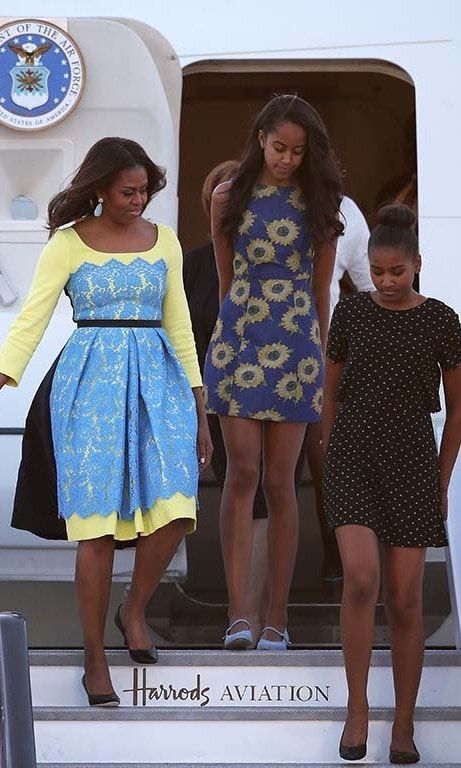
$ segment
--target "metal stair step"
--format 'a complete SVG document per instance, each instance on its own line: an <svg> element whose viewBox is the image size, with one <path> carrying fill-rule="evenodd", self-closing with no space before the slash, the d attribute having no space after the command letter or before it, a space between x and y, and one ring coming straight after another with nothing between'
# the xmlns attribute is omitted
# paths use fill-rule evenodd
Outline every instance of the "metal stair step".
<svg viewBox="0 0 461 768"><path fill-rule="evenodd" d="M109 721L113 722L130 721L240 721L339 721L344 721L347 713L345 707L258 707L208 707L204 708L168 707L159 708L143 707L91 708L86 707L34 707L34 721ZM420 707L415 710L415 721L446 722L461 721L461 706L457 707ZM385 707L369 709L369 721L390 721L393 717L393 709Z"/></svg>
<svg viewBox="0 0 461 768"><path fill-rule="evenodd" d="M138 763L181 764L181 768L189 763L224 766L231 761L243 768L249 768L276 760L282 766L295 762L298 766L307 760L318 767L327 763L339 764L338 747L344 720L344 712L329 712L329 719L321 718L310 712L251 711L248 715L241 711L198 712L189 710L156 712L154 717L149 709L122 708L118 710L90 712L88 707L75 712L59 714L56 710L43 714L43 719L34 719L38 762L72 762L80 767L98 761L102 764L114 762L127 768ZM457 712L447 710L441 719L435 719L437 713L428 711L418 714L416 721L416 742L426 762L437 762L441 766L458 761L460 752L461 714L460 708ZM386 760L389 748L391 711L371 712L367 758L362 763L367 765Z"/></svg>
<svg viewBox="0 0 461 768"><path fill-rule="evenodd" d="M225 651L220 649L204 650L193 650L159 649L159 666L274 666L278 667L301 666L344 666L342 652L338 649L319 650L315 649L295 650L279 653L264 651ZM33 650L29 652L30 666L81 666L84 653L80 650ZM425 654L425 666L461 666L461 652L453 650L428 650ZM123 650L107 650L107 658L110 666L127 666L129 662L127 652ZM389 650L374 650L372 654L371 666L391 666L391 654Z"/></svg>
<svg viewBox="0 0 461 768"><path fill-rule="evenodd" d="M245 768L245 764L239 763L153 763L146 763L130 763L128 768ZM332 763L252 763L250 768L335 768L344 767L344 762ZM460 763L444 763L418 762L418 768L459 768ZM86 763L84 764L79 764L78 768L121 768L121 763ZM77 768L75 763L38 763L36 768ZM379 762L381 763L364 763L369 768L393 768L392 764Z"/></svg>

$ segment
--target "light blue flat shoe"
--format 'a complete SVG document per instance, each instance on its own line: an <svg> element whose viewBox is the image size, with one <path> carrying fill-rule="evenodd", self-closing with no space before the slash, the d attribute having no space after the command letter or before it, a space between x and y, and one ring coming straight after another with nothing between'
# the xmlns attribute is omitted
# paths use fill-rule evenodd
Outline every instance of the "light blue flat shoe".
<svg viewBox="0 0 461 768"><path fill-rule="evenodd" d="M224 644L224 648L228 650L247 650L253 647L254 643L251 631L251 625L247 620L242 618L243 619L237 619L228 627L224 636L223 635ZM232 632L233 627L238 624L247 624L248 629Z"/></svg>
<svg viewBox="0 0 461 768"><path fill-rule="evenodd" d="M282 632L273 626L265 626L262 631L255 650L276 651L285 651L291 643L289 637L287 629ZM279 635L281 639L279 641L275 640L271 640L261 637L268 629Z"/></svg>

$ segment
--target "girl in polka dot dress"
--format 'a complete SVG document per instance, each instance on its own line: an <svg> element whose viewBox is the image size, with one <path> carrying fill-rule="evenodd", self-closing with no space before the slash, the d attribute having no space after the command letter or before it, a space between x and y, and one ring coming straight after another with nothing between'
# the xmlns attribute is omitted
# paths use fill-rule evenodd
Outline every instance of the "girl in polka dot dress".
<svg viewBox="0 0 461 768"><path fill-rule="evenodd" d="M418 294L411 286L421 266L412 210L404 205L390 205L379 211L379 222L369 239L369 260L375 292L356 295L340 302L333 315L328 341L323 419L326 454L324 485L326 512L330 525L335 528L344 570L344 583L341 613L341 634L349 692L348 715L340 745L340 756L353 761L365 756L368 724L367 679L373 640L374 615L380 580L380 550L382 555L384 600L390 625L396 704L389 758L392 763L418 762L419 756L413 740L413 717L423 660L422 583L426 546L444 547L447 543L443 522L447 516L447 489L461 441L461 329L457 314L441 301ZM440 411L439 384L442 376L447 412L440 451L437 455L430 413Z"/></svg>
<svg viewBox="0 0 461 768"><path fill-rule="evenodd" d="M264 491L268 508L269 604L264 628L257 645L258 649L283 650L288 644L286 607L297 548L298 518L294 474L307 423L321 420L323 373L322 342L326 337L329 314L329 289L335 256L335 237L344 229L338 218L341 190L340 177L324 126L312 106L295 95L278 96L265 106L253 124L239 167L232 181L219 185L213 194L211 211L213 242L218 272L221 307L205 363L204 373L208 411L219 415L228 461L221 510L221 539L229 598L229 626L225 638L226 649L251 648L257 639L251 636L247 586L252 545L252 511L262 463Z"/></svg>

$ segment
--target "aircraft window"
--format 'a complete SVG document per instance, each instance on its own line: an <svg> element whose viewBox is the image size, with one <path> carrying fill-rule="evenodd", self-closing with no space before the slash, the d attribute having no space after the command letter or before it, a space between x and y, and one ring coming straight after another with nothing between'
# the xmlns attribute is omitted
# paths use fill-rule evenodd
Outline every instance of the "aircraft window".
<svg viewBox="0 0 461 768"><path fill-rule="evenodd" d="M30 221L38 219L38 207L34 200L33 200L26 195L19 195L12 200L10 206L10 211L11 219L14 220Z"/></svg>

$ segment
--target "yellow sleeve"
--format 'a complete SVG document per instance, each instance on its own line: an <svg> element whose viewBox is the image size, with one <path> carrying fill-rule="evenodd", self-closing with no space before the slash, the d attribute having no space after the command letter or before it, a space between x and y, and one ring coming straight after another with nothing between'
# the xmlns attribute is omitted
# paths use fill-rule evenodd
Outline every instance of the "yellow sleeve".
<svg viewBox="0 0 461 768"><path fill-rule="evenodd" d="M21 311L13 323L6 339L0 349L0 372L10 377L6 384L13 386L18 385L26 368L48 325L61 293L70 276L70 262L69 247L65 231L58 231L47 244L40 255L29 292Z"/></svg>
<svg viewBox="0 0 461 768"><path fill-rule="evenodd" d="M162 326L167 332L190 383L191 387L200 387L202 383L188 306L183 284L182 271L182 251L178 240L172 229L168 229L168 235L167 278L165 295L163 301Z"/></svg>

